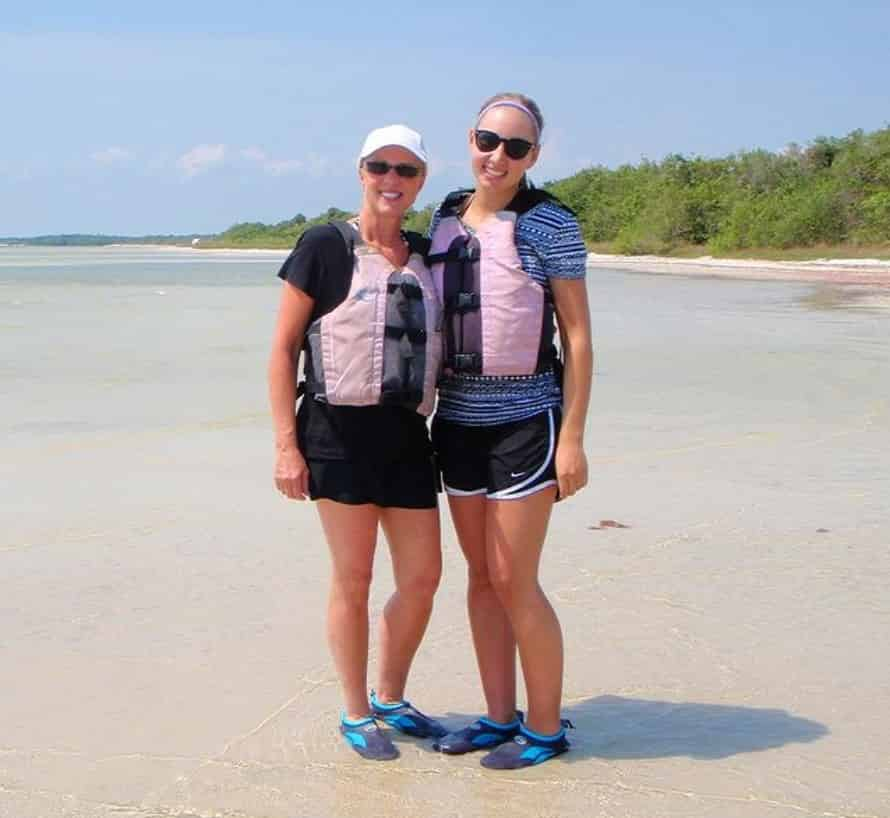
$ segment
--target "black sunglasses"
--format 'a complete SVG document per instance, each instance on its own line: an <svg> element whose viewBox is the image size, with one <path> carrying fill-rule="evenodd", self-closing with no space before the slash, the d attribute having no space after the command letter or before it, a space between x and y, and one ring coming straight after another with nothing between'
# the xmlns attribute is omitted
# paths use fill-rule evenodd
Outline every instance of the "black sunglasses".
<svg viewBox="0 0 890 818"><path fill-rule="evenodd" d="M518 160L524 158L536 145L521 138L504 138L492 131L479 129L474 129L474 139L477 149L485 153L493 152L503 142L506 155L512 159Z"/></svg>
<svg viewBox="0 0 890 818"><path fill-rule="evenodd" d="M372 175L382 176L386 175L390 170L394 170L399 177L406 178L415 178L420 174L421 168L408 163L391 164L385 161L377 160L366 160L363 165Z"/></svg>

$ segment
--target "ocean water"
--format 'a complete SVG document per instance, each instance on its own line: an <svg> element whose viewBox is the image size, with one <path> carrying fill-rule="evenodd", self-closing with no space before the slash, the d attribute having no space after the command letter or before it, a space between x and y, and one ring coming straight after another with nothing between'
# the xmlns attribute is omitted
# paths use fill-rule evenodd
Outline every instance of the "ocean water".
<svg viewBox="0 0 890 818"><path fill-rule="evenodd" d="M259 417L265 412L264 359L274 318L279 283L275 274L286 253L206 251L120 247L92 249L0 247L0 375L4 399L0 415L7 445L54 436L181 426L204 422L226 423L243 416ZM592 271L589 286L597 359L594 407L607 405L623 416L639 412L689 418L694 425L754 423L766 406L775 409L775 418L838 419L887 397L883 378L890 356L890 312L870 291L794 283L734 281Z"/></svg>
<svg viewBox="0 0 890 818"><path fill-rule="evenodd" d="M62 435L71 441L82 435L166 427L172 429L202 422L217 423L263 410L262 359L273 320L278 281L275 274L286 253L225 253L121 248L85 249L0 248L0 374L4 399L0 417L8 444L32 443Z"/></svg>
<svg viewBox="0 0 890 818"><path fill-rule="evenodd" d="M197 286L252 286L259 283L266 272L288 254L284 251L254 251L196 250L186 248L130 246L121 245L108 247L34 247L0 246L0 284L75 284L87 286L133 286L160 287L172 285Z"/></svg>

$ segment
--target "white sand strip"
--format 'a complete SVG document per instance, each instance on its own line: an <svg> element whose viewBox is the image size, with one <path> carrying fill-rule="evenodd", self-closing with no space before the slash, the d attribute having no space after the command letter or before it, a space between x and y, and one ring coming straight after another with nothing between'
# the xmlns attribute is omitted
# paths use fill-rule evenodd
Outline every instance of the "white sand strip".
<svg viewBox="0 0 890 818"><path fill-rule="evenodd" d="M821 259L810 261L777 261L746 259L723 259L706 256L695 258L676 258L650 255L630 256L588 253L588 266L594 268L650 273L690 276L710 276L764 280L780 280L890 286L890 262L874 259Z"/></svg>

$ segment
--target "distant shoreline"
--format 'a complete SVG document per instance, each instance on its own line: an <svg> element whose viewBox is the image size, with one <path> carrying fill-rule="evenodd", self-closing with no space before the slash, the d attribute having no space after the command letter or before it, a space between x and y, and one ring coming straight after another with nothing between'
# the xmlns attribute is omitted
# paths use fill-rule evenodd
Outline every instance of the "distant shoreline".
<svg viewBox="0 0 890 818"><path fill-rule="evenodd" d="M609 269L648 274L715 277L756 280L778 280L851 285L890 286L890 261L875 259L822 259L806 261L782 261L755 259L717 258L709 256L686 258L648 255L632 256L590 252L587 256L587 267L594 269ZM267 254L272 256L288 254L289 249L260 248L188 247L165 245L144 245L122 244L114 247L186 251L198 254L217 254L248 255Z"/></svg>
<svg viewBox="0 0 890 818"><path fill-rule="evenodd" d="M862 285L876 287L890 287L890 260L849 258L824 258L807 261L723 258L709 256L683 257L648 255L623 255L589 252L587 256L587 266L592 269L612 270L645 274L779 281L796 281L804 283L828 283L840 285ZM89 246L8 244L0 244L1 249L20 249L31 246L35 249L64 248L70 250L145 250L174 253L184 253L207 257L267 256L271 258L280 258L290 253L290 248L195 246L128 242Z"/></svg>
<svg viewBox="0 0 890 818"><path fill-rule="evenodd" d="M809 261L779 261L755 259L731 259L706 256L695 258L680 258L648 255L628 256L594 253L588 253L587 266L596 269L608 269L649 274L714 277L756 280L776 280L890 287L890 262L876 259L821 259Z"/></svg>
<svg viewBox="0 0 890 818"><path fill-rule="evenodd" d="M129 249L148 249L162 251L193 252L196 254L220 253L285 255L289 253L291 248L238 247L212 246L199 246L159 244L114 243L100 246L104 248Z"/></svg>

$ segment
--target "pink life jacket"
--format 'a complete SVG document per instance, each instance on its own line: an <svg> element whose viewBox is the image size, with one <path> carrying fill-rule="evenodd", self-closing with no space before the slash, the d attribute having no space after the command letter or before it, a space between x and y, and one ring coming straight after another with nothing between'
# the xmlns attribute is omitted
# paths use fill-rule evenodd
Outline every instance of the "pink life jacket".
<svg viewBox="0 0 890 818"><path fill-rule="evenodd" d="M506 209L487 218L471 236L457 215L471 192L459 191L448 196L440 209L440 219L432 236L429 256L434 282L444 309L444 341L443 368L446 373L504 376L527 375L547 371L555 362L553 305L544 288L523 269L515 241L515 228L518 215L538 203L545 194L534 190L522 190Z"/></svg>
<svg viewBox="0 0 890 818"><path fill-rule="evenodd" d="M316 399L334 405L364 406L379 405L398 405L411 408L425 416L432 412L441 355L441 310L430 272L420 251L412 247L408 261L398 270L380 254L363 244L359 233L351 224L331 223L348 242L352 276L347 296L339 305L310 324L306 336L306 391Z"/></svg>

